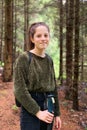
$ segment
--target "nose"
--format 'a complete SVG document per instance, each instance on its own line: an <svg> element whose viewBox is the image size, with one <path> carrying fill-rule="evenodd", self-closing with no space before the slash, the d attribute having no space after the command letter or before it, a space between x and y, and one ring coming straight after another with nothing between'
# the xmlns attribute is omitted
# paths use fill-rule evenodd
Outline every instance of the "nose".
<svg viewBox="0 0 87 130"><path fill-rule="evenodd" d="M43 35L41 39L44 40L47 38L44 36Z"/></svg>

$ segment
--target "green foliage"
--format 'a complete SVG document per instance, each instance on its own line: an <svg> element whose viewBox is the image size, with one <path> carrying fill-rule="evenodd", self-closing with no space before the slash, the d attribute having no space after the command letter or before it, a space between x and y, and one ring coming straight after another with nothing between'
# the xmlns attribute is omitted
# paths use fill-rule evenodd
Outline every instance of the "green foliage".
<svg viewBox="0 0 87 130"><path fill-rule="evenodd" d="M24 50L18 47L16 48L16 52L22 53L23 51Z"/></svg>
<svg viewBox="0 0 87 130"><path fill-rule="evenodd" d="M4 65L4 64L1 60L0 62L0 67L3 67Z"/></svg>
<svg viewBox="0 0 87 130"><path fill-rule="evenodd" d="M55 73L57 78L59 75L59 54L58 41L56 38L51 38L51 40L49 41L51 41L46 51L47 51L47 52L52 58L54 63Z"/></svg>
<svg viewBox="0 0 87 130"><path fill-rule="evenodd" d="M13 105L12 108L13 111L18 112L18 107L15 105Z"/></svg>

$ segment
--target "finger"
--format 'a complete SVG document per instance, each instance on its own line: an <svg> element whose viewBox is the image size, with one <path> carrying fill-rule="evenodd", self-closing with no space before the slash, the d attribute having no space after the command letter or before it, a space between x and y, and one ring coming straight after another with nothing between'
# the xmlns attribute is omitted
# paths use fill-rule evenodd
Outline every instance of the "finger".
<svg viewBox="0 0 87 130"><path fill-rule="evenodd" d="M47 119L46 122L46 123L50 123L48 124L52 123L52 120Z"/></svg>
<svg viewBox="0 0 87 130"><path fill-rule="evenodd" d="M54 114L49 112L48 111L48 115L52 117L54 117Z"/></svg>
<svg viewBox="0 0 87 130"><path fill-rule="evenodd" d="M60 124L56 125L55 124L55 128L59 130L60 130L61 126Z"/></svg>
<svg viewBox="0 0 87 130"><path fill-rule="evenodd" d="M52 123L53 119L53 117L48 116L47 118L46 116L46 120L48 123Z"/></svg>

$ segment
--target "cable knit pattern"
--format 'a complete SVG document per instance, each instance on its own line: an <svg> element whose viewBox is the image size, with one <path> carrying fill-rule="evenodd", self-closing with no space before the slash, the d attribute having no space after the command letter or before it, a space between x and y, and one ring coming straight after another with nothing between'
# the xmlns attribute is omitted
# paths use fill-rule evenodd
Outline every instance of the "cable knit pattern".
<svg viewBox="0 0 87 130"><path fill-rule="evenodd" d="M55 76L54 71L53 62L51 58L46 54L47 55L43 58L32 53L32 56L30 64L29 63L29 57L27 53L25 52L19 56L16 61L14 67L14 92L15 96L20 103L24 106L27 111L35 115L40 109L40 108L36 102L31 96L29 92L29 91L40 92L46 92L55 91L56 110L56 116L59 115L60 115L59 109L59 105L58 98L54 77ZM27 80L27 84L26 82Z"/></svg>

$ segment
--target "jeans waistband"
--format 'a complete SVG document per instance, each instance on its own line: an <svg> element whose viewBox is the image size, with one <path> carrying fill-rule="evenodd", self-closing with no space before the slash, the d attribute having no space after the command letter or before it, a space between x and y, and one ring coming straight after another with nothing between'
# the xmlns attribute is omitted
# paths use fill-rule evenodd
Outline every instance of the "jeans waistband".
<svg viewBox="0 0 87 130"><path fill-rule="evenodd" d="M32 91L28 93L33 94L37 96L40 95L38 96L42 95L40 96L45 96L46 97L50 95L54 95L54 92L53 91L47 92L36 92Z"/></svg>

